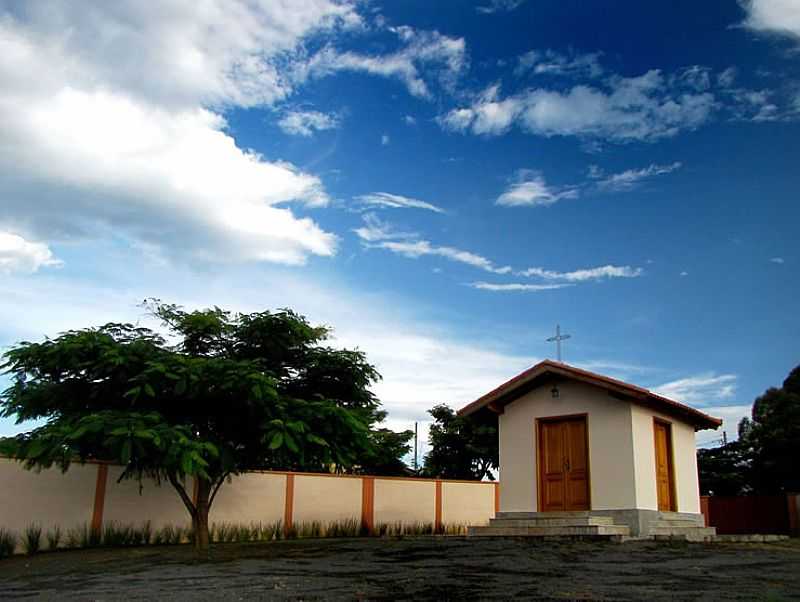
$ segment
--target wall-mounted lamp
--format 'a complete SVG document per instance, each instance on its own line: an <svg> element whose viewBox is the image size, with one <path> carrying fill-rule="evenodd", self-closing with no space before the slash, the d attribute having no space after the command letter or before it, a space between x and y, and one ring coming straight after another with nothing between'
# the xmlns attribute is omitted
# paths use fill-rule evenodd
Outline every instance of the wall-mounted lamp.
<svg viewBox="0 0 800 602"><path fill-rule="evenodd" d="M560 393L558 388L555 384L551 390L551 394L552 398L556 399L559 398Z"/></svg>

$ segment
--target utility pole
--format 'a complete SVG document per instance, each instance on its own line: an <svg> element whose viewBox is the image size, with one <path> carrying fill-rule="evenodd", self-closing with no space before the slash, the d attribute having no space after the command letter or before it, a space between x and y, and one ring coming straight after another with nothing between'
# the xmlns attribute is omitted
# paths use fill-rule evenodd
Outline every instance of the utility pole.
<svg viewBox="0 0 800 602"><path fill-rule="evenodd" d="M414 470L415 474L418 474L418 422L415 421L414 436Z"/></svg>

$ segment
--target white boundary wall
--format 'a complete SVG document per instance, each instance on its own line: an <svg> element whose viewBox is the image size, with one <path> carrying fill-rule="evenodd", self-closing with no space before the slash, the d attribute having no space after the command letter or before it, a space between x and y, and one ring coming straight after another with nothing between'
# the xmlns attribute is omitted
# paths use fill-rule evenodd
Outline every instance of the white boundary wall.
<svg viewBox="0 0 800 602"><path fill-rule="evenodd" d="M429 523L437 527L486 524L494 515L498 502L497 483L388 477L275 472L246 472L223 484L212 507L210 522L243 524L283 522L293 524L315 521L326 522L355 519L370 529L384 523ZM72 465L66 474L57 469L38 471L25 470L20 462L0 457L0 528L10 529L20 536L29 524L38 523L45 531L59 525L63 532L82 525L96 528L109 521L138 525L150 520L153 530L167 525L186 526L190 521L188 512L170 484L144 480L141 491L137 480L117 481L122 471L120 466L93 463ZM192 494L193 480L186 482L187 493Z"/></svg>

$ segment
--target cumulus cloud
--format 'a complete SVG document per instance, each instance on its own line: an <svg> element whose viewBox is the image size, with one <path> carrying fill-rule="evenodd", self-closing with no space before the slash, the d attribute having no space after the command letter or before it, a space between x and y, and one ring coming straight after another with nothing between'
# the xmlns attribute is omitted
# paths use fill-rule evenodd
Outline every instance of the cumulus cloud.
<svg viewBox="0 0 800 602"><path fill-rule="evenodd" d="M432 98L430 86L432 80L437 80L447 88L453 85L466 66L466 47L464 39L446 36L436 31L419 30L406 26L388 28L398 39L402 47L395 52L381 55L368 55L350 51L342 51L329 44L292 68L295 81L303 81L308 78L323 77L340 71L361 72L373 75L400 80L412 95L422 98Z"/></svg>
<svg viewBox="0 0 800 602"><path fill-rule="evenodd" d="M531 88L518 93L503 97L497 84L480 93L470 105L454 109L439 118L439 122L446 130L484 135L500 135L515 126L528 133L545 136L574 136L621 142L655 140L672 136L682 131L694 129L708 120L716 106L714 95L708 92L700 92L691 87L670 85L659 70L651 70L637 77L624 77L613 75L593 84L581 84L565 89Z"/></svg>
<svg viewBox="0 0 800 602"><path fill-rule="evenodd" d="M32 273L37 271L42 267L60 266L62 262L55 257L46 243L30 241L14 233L0 231L0 273L8 274L14 272Z"/></svg>
<svg viewBox="0 0 800 602"><path fill-rule="evenodd" d="M795 0L743 0L741 4L747 14L743 24L752 30L786 36L800 42L800 4Z"/></svg>
<svg viewBox="0 0 800 602"><path fill-rule="evenodd" d="M708 405L713 402L729 399L734 395L737 385L737 376L733 374L717 374L713 372L707 372L692 376L668 382L653 388L654 392L669 398L691 405Z"/></svg>
<svg viewBox="0 0 800 602"><path fill-rule="evenodd" d="M636 169L629 169L618 173L610 174L606 174L596 166L590 166L590 177L598 180L597 185L601 190L620 191L626 191L632 189L646 180L657 176L671 173L682 167L682 162L674 162L670 164L651 164L647 167Z"/></svg>
<svg viewBox="0 0 800 602"><path fill-rule="evenodd" d="M286 202L323 207L328 199L320 179L291 165L239 148L226 128L222 107L268 104L285 97L292 89L275 66L284 53L296 50L306 35L353 26L360 20L349 4L323 0L306 2L171 4L158 11L135 1L96 4L78 11L68 2L18 4L0 18L0 120L6 125L0 133L0 194L5 205L0 225L19 224L37 237L52 240L64 234L87 236L108 228L135 244L153 245L168 253L206 260L253 260L300 264L311 254L327 256L335 253L336 239L308 218L298 218Z"/></svg>
<svg viewBox="0 0 800 602"><path fill-rule="evenodd" d="M573 199L579 196L578 187L570 187L558 188L548 185L543 177L537 173L526 170L521 170L516 179L496 200L495 204L507 207L532 206L546 206L551 205L563 199Z"/></svg>
<svg viewBox="0 0 800 602"><path fill-rule="evenodd" d="M538 284L516 283L506 283L506 284L482 282L473 282L468 284L468 286L481 290L497 292L535 292L558 289L573 286L572 284Z"/></svg>
<svg viewBox="0 0 800 602"><path fill-rule="evenodd" d="M403 208L422 209L432 211L438 213L444 213L444 209L426 201L400 195L384 192L375 192L369 194L361 195L355 198L359 203L366 206L378 208Z"/></svg>
<svg viewBox="0 0 800 602"><path fill-rule="evenodd" d="M324 113L317 111L287 111L278 122L278 126L287 134L308 137L312 136L315 131L328 130L338 128L340 124L340 120L337 114L329 113Z"/></svg>
<svg viewBox="0 0 800 602"><path fill-rule="evenodd" d="M784 264L785 262L785 260L781 257L771 257L769 261L776 264Z"/></svg>

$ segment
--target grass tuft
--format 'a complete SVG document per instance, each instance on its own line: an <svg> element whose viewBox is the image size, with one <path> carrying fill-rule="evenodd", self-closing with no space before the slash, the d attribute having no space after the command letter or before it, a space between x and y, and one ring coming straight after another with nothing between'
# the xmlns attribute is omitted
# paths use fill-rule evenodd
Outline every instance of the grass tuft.
<svg viewBox="0 0 800 602"><path fill-rule="evenodd" d="M42 526L37 523L30 523L25 529L23 537L23 547L26 554L31 555L38 553L41 549L42 533Z"/></svg>
<svg viewBox="0 0 800 602"><path fill-rule="evenodd" d="M13 555L16 548L17 540L17 535L12 531L4 528L0 528L0 559L9 556Z"/></svg>
<svg viewBox="0 0 800 602"><path fill-rule="evenodd" d="M51 529L47 530L46 537L48 545L48 549L52 551L57 550L61 542L62 538L62 531L60 526L56 525Z"/></svg>

